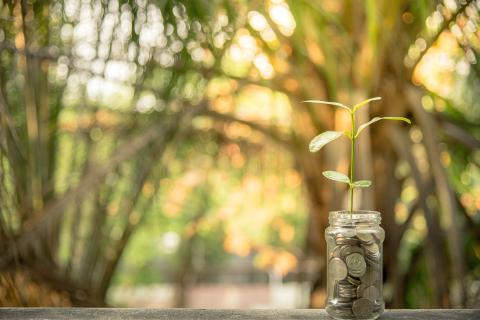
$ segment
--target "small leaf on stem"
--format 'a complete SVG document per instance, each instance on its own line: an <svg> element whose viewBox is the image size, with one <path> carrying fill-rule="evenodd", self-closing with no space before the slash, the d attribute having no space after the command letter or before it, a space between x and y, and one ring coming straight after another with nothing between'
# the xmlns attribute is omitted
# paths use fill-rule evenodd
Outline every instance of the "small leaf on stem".
<svg viewBox="0 0 480 320"><path fill-rule="evenodd" d="M411 124L411 123L410 119L402 117L375 117L369 121L368 122L363 124L360 126L359 127L355 136L356 137L358 137L361 131L372 124L377 122L381 120L390 120L403 121L408 123Z"/></svg>
<svg viewBox="0 0 480 320"><path fill-rule="evenodd" d="M350 180L349 177L342 173L335 171L324 171L322 174L327 178L331 180L333 180L339 182L350 184Z"/></svg>
<svg viewBox="0 0 480 320"><path fill-rule="evenodd" d="M343 135L344 133L340 131L326 131L317 136L310 141L309 148L310 152L314 152L318 151L324 146L330 142L337 139Z"/></svg>
<svg viewBox="0 0 480 320"><path fill-rule="evenodd" d="M347 106L340 103L327 101L317 100L307 100L302 102L307 103L311 103L322 104L333 105L347 110L350 112L352 112L352 110Z"/></svg>
<svg viewBox="0 0 480 320"><path fill-rule="evenodd" d="M370 187L372 183L371 181L367 180L358 180L360 181L356 181L351 184L353 188L363 188Z"/></svg>
<svg viewBox="0 0 480 320"><path fill-rule="evenodd" d="M352 108L352 112L355 113L358 109L364 105L368 104L369 102L374 101L380 100L383 98L379 97L373 97L375 98L370 98L361 102L357 104Z"/></svg>

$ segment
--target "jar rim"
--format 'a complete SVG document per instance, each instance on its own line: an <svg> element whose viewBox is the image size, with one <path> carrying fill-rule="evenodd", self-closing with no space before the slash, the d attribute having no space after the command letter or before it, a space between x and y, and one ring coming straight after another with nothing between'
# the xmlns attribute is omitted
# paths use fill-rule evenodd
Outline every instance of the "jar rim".
<svg viewBox="0 0 480 320"><path fill-rule="evenodd" d="M338 210L328 212L332 215L333 214L369 214L380 215L380 212L373 210L362 210L358 209L360 210L352 210L354 211L346 210Z"/></svg>
<svg viewBox="0 0 480 320"><path fill-rule="evenodd" d="M348 210L342 210L338 211L333 211L329 212L329 221L354 222L365 222L369 221L373 222L380 223L381 219L381 215L380 212L372 210L353 210L352 212Z"/></svg>

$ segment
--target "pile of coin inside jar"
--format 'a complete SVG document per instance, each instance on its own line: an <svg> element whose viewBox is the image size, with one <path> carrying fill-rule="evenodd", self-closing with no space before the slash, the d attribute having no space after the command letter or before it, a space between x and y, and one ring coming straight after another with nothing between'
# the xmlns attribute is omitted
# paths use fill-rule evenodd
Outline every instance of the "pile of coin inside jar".
<svg viewBox="0 0 480 320"><path fill-rule="evenodd" d="M327 285L328 291L327 312L334 317L341 319L376 319L383 311L384 306L382 295L382 259L381 252L383 239L377 234L351 229L345 232L334 234L327 238L329 256Z"/></svg>

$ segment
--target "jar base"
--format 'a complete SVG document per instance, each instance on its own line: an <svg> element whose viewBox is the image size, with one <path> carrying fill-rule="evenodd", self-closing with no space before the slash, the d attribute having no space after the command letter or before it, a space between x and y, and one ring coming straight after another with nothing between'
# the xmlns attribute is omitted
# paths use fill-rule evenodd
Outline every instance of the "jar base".
<svg viewBox="0 0 480 320"><path fill-rule="evenodd" d="M383 314L384 310L384 305L379 306L372 312L367 315L355 315L351 309L343 308L333 305L327 305L326 310L327 314L332 318L336 320L354 320L358 319L369 320L373 320L379 318Z"/></svg>

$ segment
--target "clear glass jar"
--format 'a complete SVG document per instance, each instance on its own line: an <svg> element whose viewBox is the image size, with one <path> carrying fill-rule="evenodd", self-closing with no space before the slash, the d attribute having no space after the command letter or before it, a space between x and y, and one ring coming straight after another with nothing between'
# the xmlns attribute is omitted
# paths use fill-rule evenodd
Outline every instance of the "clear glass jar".
<svg viewBox="0 0 480 320"><path fill-rule="evenodd" d="M385 233L380 225L381 217L379 212L358 210L353 212L347 211L336 211L329 214L329 227L324 231L327 244L327 291L326 310L329 315L336 319L376 319L384 312L384 304L382 290L383 244Z"/></svg>

